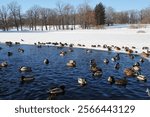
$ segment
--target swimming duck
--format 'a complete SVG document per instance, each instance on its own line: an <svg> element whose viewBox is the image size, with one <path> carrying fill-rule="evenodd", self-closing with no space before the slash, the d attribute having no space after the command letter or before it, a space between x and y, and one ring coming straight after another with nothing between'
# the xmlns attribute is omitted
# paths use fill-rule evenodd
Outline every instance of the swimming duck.
<svg viewBox="0 0 150 117"><path fill-rule="evenodd" d="M134 72L132 68L127 68L124 70L124 74L129 77L130 77L134 76Z"/></svg>
<svg viewBox="0 0 150 117"><path fill-rule="evenodd" d="M44 59L44 64L49 64L49 60L48 59Z"/></svg>
<svg viewBox="0 0 150 117"><path fill-rule="evenodd" d="M136 78L140 81L146 81L148 79L143 75L138 75Z"/></svg>
<svg viewBox="0 0 150 117"><path fill-rule="evenodd" d="M82 78L78 78L78 83L82 86L86 85L87 83L86 79Z"/></svg>
<svg viewBox="0 0 150 117"><path fill-rule="evenodd" d="M116 79L112 76L108 77L108 82L112 83L111 84L115 83L117 85L124 85L122 86L127 85L127 81L126 78L122 79L120 79L114 80Z"/></svg>
<svg viewBox="0 0 150 117"><path fill-rule="evenodd" d="M76 67L76 62L73 60L69 60L69 62L67 64L68 67Z"/></svg>
<svg viewBox="0 0 150 117"><path fill-rule="evenodd" d="M148 87L146 90L146 91L148 95L149 97L150 95L150 91Z"/></svg>
<svg viewBox="0 0 150 117"><path fill-rule="evenodd" d="M98 68L95 72L94 71L92 75L96 77L98 76L102 76L103 72L102 73L102 69Z"/></svg>
<svg viewBox="0 0 150 117"><path fill-rule="evenodd" d="M134 65L133 65L132 69L134 69L132 70L136 72L140 71L141 71L141 70L140 66Z"/></svg>
<svg viewBox="0 0 150 117"><path fill-rule="evenodd" d="M31 67L23 66L18 69L22 72L31 72L32 71Z"/></svg>
<svg viewBox="0 0 150 117"><path fill-rule="evenodd" d="M111 84L115 83L115 80L113 76L109 76L108 78L108 82L112 83Z"/></svg>
<svg viewBox="0 0 150 117"><path fill-rule="evenodd" d="M73 49L71 48L70 47L68 51L70 52L73 52Z"/></svg>
<svg viewBox="0 0 150 117"><path fill-rule="evenodd" d="M66 56L64 55L68 52L61 51L60 54L60 56Z"/></svg>
<svg viewBox="0 0 150 117"><path fill-rule="evenodd" d="M24 53L24 49L20 48L18 48L18 52L23 53Z"/></svg>
<svg viewBox="0 0 150 117"><path fill-rule="evenodd" d="M7 52L8 57L9 56L12 56L14 54L11 52Z"/></svg>
<svg viewBox="0 0 150 117"><path fill-rule="evenodd" d="M124 85L122 86L127 85L127 81L125 77L124 79L121 79L115 80L115 84L118 85Z"/></svg>
<svg viewBox="0 0 150 117"><path fill-rule="evenodd" d="M113 57L110 59L114 62L116 62L116 59L117 58Z"/></svg>
<svg viewBox="0 0 150 117"><path fill-rule="evenodd" d="M142 59L141 57L140 62L143 63L144 61L143 57Z"/></svg>
<svg viewBox="0 0 150 117"><path fill-rule="evenodd" d="M113 67L118 70L120 68L120 64L118 63Z"/></svg>
<svg viewBox="0 0 150 117"><path fill-rule="evenodd" d="M0 66L1 67L7 67L8 65L9 64L5 61L1 63Z"/></svg>
<svg viewBox="0 0 150 117"><path fill-rule="evenodd" d="M61 94L65 92L65 86L63 84L62 86L54 88L53 88L50 90L48 92L53 95Z"/></svg>
<svg viewBox="0 0 150 117"><path fill-rule="evenodd" d="M106 57L106 60L105 58L103 62L106 64L110 63L109 62L109 61Z"/></svg>
<svg viewBox="0 0 150 117"><path fill-rule="evenodd" d="M20 81L23 82L29 82L34 80L35 78L32 76L24 77L26 76L21 76Z"/></svg>

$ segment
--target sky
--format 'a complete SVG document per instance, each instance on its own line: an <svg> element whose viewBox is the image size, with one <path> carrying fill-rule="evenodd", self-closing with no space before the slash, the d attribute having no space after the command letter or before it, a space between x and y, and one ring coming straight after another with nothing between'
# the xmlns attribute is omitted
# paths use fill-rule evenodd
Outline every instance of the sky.
<svg viewBox="0 0 150 117"><path fill-rule="evenodd" d="M142 9L150 6L150 0L86 0L94 9L95 5L101 2L102 2L104 6L109 7L109 6L113 7L116 11L122 11L135 9L133 10L140 10ZM25 11L35 5L38 5L42 7L49 8L56 8L56 3L57 5L58 1L63 1L63 3L68 3L76 7L81 4L83 4L85 0L0 0L0 6L2 5L6 5L11 2L14 1L15 1L20 5L22 6L22 10Z"/></svg>

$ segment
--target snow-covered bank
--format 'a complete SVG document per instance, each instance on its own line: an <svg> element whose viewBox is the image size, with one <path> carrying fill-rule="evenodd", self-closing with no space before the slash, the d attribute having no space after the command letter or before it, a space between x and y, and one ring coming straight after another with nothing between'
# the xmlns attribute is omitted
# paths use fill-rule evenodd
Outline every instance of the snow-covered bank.
<svg viewBox="0 0 150 117"><path fill-rule="evenodd" d="M66 31L62 31L44 32L0 32L0 42L12 41L13 42L20 42L23 44L33 44L39 42L57 42L68 43L68 44L72 43L76 45L79 44L85 45L86 48L92 48L91 45L102 45L106 44L112 46L110 45L120 46L118 47L126 46L130 47L135 46L138 52L142 52L143 51L142 48L144 46L150 47L150 28L137 29L119 28L114 28L116 29L111 29L93 30L80 30ZM140 30L145 31L145 33L136 33ZM25 40L23 41L25 42L21 42L21 39ZM93 48L96 49L103 49L101 48Z"/></svg>

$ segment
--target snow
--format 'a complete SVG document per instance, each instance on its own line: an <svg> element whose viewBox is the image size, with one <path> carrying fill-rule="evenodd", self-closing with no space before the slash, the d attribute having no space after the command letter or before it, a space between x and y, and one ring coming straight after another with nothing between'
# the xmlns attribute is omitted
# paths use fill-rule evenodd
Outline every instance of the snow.
<svg viewBox="0 0 150 117"><path fill-rule="evenodd" d="M10 41L15 42L19 42L22 44L33 44L39 42L59 42L71 44L75 44L77 48L77 44L85 45L85 48L99 49L103 50L104 49L99 47L95 48L91 47L91 45L102 45L106 44L110 46L113 45L120 47L125 46L130 47L135 46L137 51L141 53L143 51L142 48L143 47L150 47L150 28L132 29L127 28L129 27L115 27L115 28L95 29L82 30L82 29L75 30L55 31L31 31L26 30L22 32L11 31L9 32L0 32L0 42L5 43L3 42ZM138 31L143 31L146 33L138 33ZM22 43L21 39L25 40Z"/></svg>

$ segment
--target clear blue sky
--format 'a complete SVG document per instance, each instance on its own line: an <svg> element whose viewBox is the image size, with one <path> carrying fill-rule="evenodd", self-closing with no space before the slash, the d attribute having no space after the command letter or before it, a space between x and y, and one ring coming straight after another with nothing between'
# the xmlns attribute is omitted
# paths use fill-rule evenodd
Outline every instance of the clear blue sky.
<svg viewBox="0 0 150 117"><path fill-rule="evenodd" d="M89 4L93 7L98 3L101 2L106 6L108 7L109 6L113 7L116 11L126 10L130 10L134 9L139 10L147 7L150 6L150 0L87 0ZM57 7L56 6L56 3L59 1L63 1L65 3L69 3L75 6L79 6L77 5L84 3L85 0L0 0L0 6L3 5L5 5L11 2L11 1L15 1L22 6L22 8L24 11L28 9L34 5L38 5L42 7L53 8Z"/></svg>

